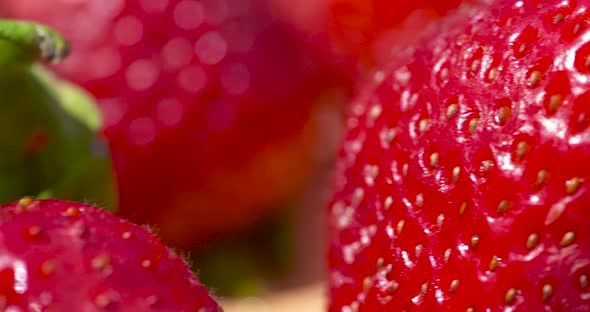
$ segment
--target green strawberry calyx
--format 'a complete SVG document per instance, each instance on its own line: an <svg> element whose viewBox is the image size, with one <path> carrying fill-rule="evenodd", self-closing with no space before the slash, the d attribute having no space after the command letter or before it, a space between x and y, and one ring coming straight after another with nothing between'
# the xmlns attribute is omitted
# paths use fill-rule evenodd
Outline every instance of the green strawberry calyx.
<svg viewBox="0 0 590 312"><path fill-rule="evenodd" d="M31 22L0 19L0 97L6 105L0 108L2 118L0 142L0 183L0 202L9 202L26 195L33 195L39 198L55 198L96 203L114 210L116 194L110 156L105 143L99 136L102 120L95 98L81 87L63 79L38 62L57 63L69 55L69 46L65 39L51 28Z"/></svg>
<svg viewBox="0 0 590 312"><path fill-rule="evenodd" d="M28 65L39 60L47 62L56 63L62 60L69 54L70 50L68 42L56 31L49 27L32 22L4 19L0 19L0 66L4 67L15 64Z"/></svg>

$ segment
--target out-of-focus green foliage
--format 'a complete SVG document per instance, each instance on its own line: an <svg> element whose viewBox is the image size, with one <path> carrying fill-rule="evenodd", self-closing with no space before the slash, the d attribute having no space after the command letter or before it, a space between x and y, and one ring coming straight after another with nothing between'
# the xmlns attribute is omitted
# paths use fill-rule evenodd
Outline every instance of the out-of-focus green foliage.
<svg viewBox="0 0 590 312"><path fill-rule="evenodd" d="M38 60L57 62L68 53L67 43L57 33L46 27L30 23L0 20L0 202L14 201L23 196L54 197L69 200L84 201L107 207L114 207L114 186L109 153L96 134L101 124L100 115L91 96L76 86L61 80L50 74L39 65L34 64Z"/></svg>
<svg viewBox="0 0 590 312"><path fill-rule="evenodd" d="M48 62L59 62L69 54L69 46L66 40L60 36L57 32L50 28L36 23L10 20L0 19L0 68L12 67L16 65L27 66L38 60L42 60Z"/></svg>

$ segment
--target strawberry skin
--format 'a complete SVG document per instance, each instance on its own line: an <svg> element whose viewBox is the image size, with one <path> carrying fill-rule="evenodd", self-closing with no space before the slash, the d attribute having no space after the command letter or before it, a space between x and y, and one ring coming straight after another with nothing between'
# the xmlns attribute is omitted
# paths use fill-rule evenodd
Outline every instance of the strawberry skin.
<svg viewBox="0 0 590 312"><path fill-rule="evenodd" d="M165 240L190 244L198 237L240 229L259 220L275 203L297 191L312 166L315 130L311 119L320 95L332 110L338 110L335 99L348 92L352 73L332 65L323 52L308 45L297 32L273 18L261 0L227 0L115 1L15 0L2 3L8 15L41 21L60 30L72 43L72 56L57 70L66 77L82 85L98 98L105 117L105 132L110 144L118 182L121 214L139 223L158 224Z"/></svg>
<svg viewBox="0 0 590 312"><path fill-rule="evenodd" d="M202 311L215 312L221 310L180 257L175 255L156 237L145 229L114 216L100 209L79 203L57 200L33 200L25 198L18 202L2 205L0 209L0 235L3 239L0 248L0 311L160 311Z"/></svg>
<svg viewBox="0 0 590 312"><path fill-rule="evenodd" d="M330 238L329 252L331 311L590 311L590 187L590 105L590 21L588 1L526 1L494 1L449 17L425 40L394 60L390 66L377 72L351 107L336 180L336 193L329 210Z"/></svg>

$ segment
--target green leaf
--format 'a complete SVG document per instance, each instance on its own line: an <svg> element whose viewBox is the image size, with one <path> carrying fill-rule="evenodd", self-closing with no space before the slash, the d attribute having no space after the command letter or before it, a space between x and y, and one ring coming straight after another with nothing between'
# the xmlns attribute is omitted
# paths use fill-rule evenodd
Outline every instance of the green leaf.
<svg viewBox="0 0 590 312"><path fill-rule="evenodd" d="M11 71L0 71L0 140L0 202L14 201L23 196L55 197L67 200L82 201L114 209L116 196L110 156L105 145L98 137L97 131L100 126L100 116L92 97L74 85L63 81L38 66L33 66Z"/></svg>
<svg viewBox="0 0 590 312"><path fill-rule="evenodd" d="M36 195L41 198L57 197L62 199L87 202L115 210L116 190L110 157L107 147L98 137L98 131L101 125L101 116L93 97L78 86L60 79L40 66L33 65L36 61L57 62L63 59L69 52L68 44L59 34L50 28L34 23L0 19L0 202L13 201L23 196Z"/></svg>
<svg viewBox="0 0 590 312"><path fill-rule="evenodd" d="M65 141L59 153L63 153L62 157L67 163L59 178L52 184L48 185L38 196L60 198L87 202L91 204L106 208L112 212L116 211L115 203L116 195L116 190L109 151L105 143L97 136L102 122L101 115L93 96L75 84L60 79L40 67L33 66L30 73L51 92L53 100L52 115L58 122L61 135Z"/></svg>
<svg viewBox="0 0 590 312"><path fill-rule="evenodd" d="M102 122L102 117L96 103L96 99L89 93L75 84L60 79L42 68L33 66L32 73L51 88L55 90L55 94L58 99L57 103L64 112L77 121L85 126L93 132L97 132L101 126Z"/></svg>
<svg viewBox="0 0 590 312"><path fill-rule="evenodd" d="M36 23L30 22L0 19L0 67L5 68L9 66L29 65L39 60L55 63L64 59L69 53L69 45L66 40L59 35L56 31L51 28Z"/></svg>

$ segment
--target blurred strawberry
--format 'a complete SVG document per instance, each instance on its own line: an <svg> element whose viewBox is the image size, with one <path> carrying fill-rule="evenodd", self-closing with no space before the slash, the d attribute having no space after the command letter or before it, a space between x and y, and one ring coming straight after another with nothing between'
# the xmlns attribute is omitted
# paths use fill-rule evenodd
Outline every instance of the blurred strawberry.
<svg viewBox="0 0 590 312"><path fill-rule="evenodd" d="M459 0L337 0L307 0L299 1L295 7L291 0L269 0L279 16L285 18L307 32L323 37L327 36L339 53L349 54L358 58L360 62L367 66L382 65L391 57L392 42L397 46L409 45L414 42L430 23L458 6L463 1Z"/></svg>
<svg viewBox="0 0 590 312"><path fill-rule="evenodd" d="M136 222L157 223L165 240L190 243L198 238L245 227L266 215L273 203L293 193L302 183L313 162L314 137L318 134L312 115L318 109L338 118L339 107L331 104L342 102L349 89L351 73L336 66L322 51L306 43L298 33L273 18L263 3L255 0L141 0L65 1L9 0L0 4L0 9L12 16L42 21L62 31L72 42L73 54L65 64L56 69L64 76L81 84L98 98L105 117L105 133L109 140L115 166L120 196L120 212Z"/></svg>

